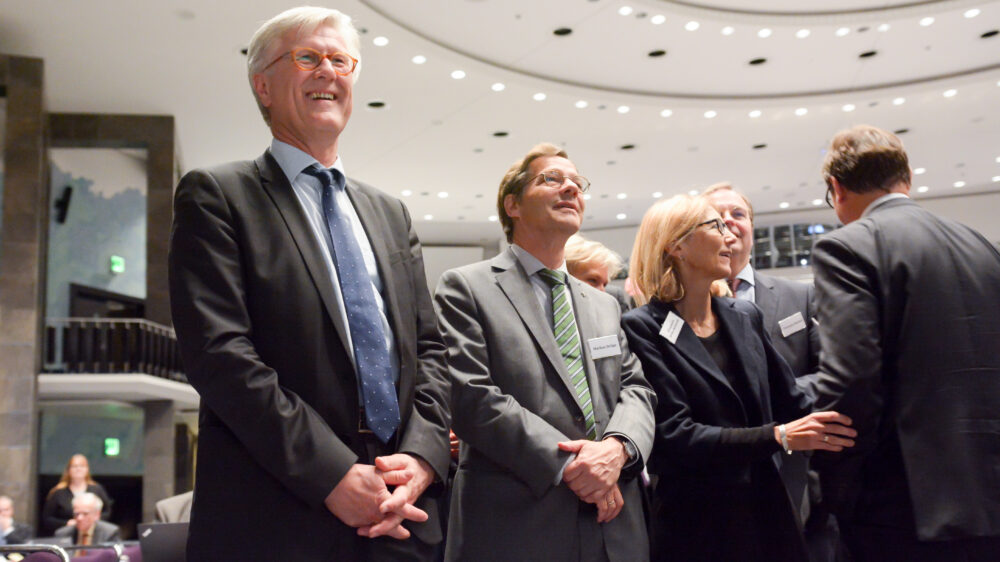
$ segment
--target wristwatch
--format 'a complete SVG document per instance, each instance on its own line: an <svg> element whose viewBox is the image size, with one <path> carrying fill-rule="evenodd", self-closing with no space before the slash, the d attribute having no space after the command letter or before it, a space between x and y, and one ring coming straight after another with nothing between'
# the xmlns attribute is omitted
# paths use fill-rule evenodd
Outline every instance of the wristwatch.
<svg viewBox="0 0 1000 562"><path fill-rule="evenodd" d="M638 452L635 446L631 441L631 440L623 437L615 436L623 445L627 456L627 462L631 462L638 456Z"/></svg>

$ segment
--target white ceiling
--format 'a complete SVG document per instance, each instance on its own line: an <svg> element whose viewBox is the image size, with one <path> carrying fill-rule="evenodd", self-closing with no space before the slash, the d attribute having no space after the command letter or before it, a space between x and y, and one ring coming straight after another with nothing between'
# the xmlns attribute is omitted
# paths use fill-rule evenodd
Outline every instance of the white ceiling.
<svg viewBox="0 0 1000 562"><path fill-rule="evenodd" d="M818 172L827 140L838 130L860 122L900 130L915 168L927 169L913 184L930 188L917 198L1000 190L1000 36L981 38L981 34L1000 28L1000 1L728 0L345 0L335 4L363 29L363 71L355 89L355 112L340 147L349 174L406 200L422 237L435 241L474 242L497 239L501 229L487 218L494 214L496 186L508 165L540 140L563 144L581 172L593 181L585 229L636 224L656 193L668 195L731 179L750 195L759 213L808 209L824 195ZM258 24L294 3L276 1L28 0L0 0L0 52L44 58L47 105L49 111L170 114L175 116L183 170L258 155L270 141L247 86L243 49ZM371 100L388 104L381 110L366 107ZM388 38L387 46L372 45L378 36ZM569 35L554 35L557 28L571 28ZM456 69L466 73L459 81L450 76Z"/></svg>

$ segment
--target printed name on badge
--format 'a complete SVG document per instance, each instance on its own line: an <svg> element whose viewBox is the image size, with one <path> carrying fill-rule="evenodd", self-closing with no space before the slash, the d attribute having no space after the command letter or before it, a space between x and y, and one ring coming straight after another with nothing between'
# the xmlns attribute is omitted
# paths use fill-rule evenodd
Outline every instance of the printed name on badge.
<svg viewBox="0 0 1000 562"><path fill-rule="evenodd" d="M806 324L803 316L801 312L797 312L792 315L785 318L779 321L779 325L783 337L787 337L806 328Z"/></svg>
<svg viewBox="0 0 1000 562"><path fill-rule="evenodd" d="M663 337L673 344L675 344L678 336L684 324L684 320L677 314L671 311L664 322L659 333Z"/></svg>
<svg viewBox="0 0 1000 562"><path fill-rule="evenodd" d="M617 335L610 335L608 336L600 337L589 339L588 342L590 353L593 360L599 359L616 355L620 355L622 353Z"/></svg>

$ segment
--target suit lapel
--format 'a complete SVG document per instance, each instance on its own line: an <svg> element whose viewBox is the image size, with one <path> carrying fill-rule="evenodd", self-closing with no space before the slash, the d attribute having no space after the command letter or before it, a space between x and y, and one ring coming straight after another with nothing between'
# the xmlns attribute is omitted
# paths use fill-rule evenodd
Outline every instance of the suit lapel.
<svg viewBox="0 0 1000 562"><path fill-rule="evenodd" d="M610 414L605 396L605 390L601 385L601 380L590 352L589 341L594 338L610 334L597 333L600 324L596 315L598 310L584 292L581 282L571 276L569 276L569 286L572 293L574 310L580 335L584 363L596 421L605 422L610 419ZM598 424L598 435L602 434L604 428Z"/></svg>
<svg viewBox="0 0 1000 562"><path fill-rule="evenodd" d="M315 238L308 221L290 184L268 150L256 162L262 186L275 205L293 239L306 266L312 280L323 302L324 307L334 326L340 341L346 350L350 350L345 326L340 313L340 307L333 290L333 282L327 269L323 254L324 250ZM353 358L352 353L347 354Z"/></svg>
<svg viewBox="0 0 1000 562"><path fill-rule="evenodd" d="M755 404L750 405L744 404L745 411L762 411L761 385L759 378L749 374L759 368L759 361L754 361L754 357L747 345L748 336L753 337L755 332L745 315L736 312L733 308L735 301L731 300L714 299L714 308L719 319L720 329L724 330L736 354L736 358L742 368L735 375L745 379Z"/></svg>
<svg viewBox="0 0 1000 562"><path fill-rule="evenodd" d="M776 318L779 301L779 295L775 290L773 283L759 276L754 271L754 285L755 299L756 303L763 313L765 318Z"/></svg>
<svg viewBox="0 0 1000 562"><path fill-rule="evenodd" d="M496 276L497 282L533 338L568 389L572 394L572 386L565 364L557 346L550 322L545 316L537 300L531 283L512 250L508 250L493 260L491 264L494 268L500 270Z"/></svg>

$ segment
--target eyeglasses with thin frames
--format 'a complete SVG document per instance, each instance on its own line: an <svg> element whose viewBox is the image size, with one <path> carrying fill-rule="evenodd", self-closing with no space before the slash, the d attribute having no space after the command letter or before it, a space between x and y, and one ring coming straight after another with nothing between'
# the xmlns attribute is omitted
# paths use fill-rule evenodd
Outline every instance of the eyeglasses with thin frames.
<svg viewBox="0 0 1000 562"><path fill-rule="evenodd" d="M358 60L350 55L339 51L328 53L323 53L311 48L304 47L290 50L279 56L261 70L262 72L270 67L286 56L290 56L293 64L302 71L312 71L319 67L324 59L329 59L333 69L337 75L344 76L350 75L356 68Z"/></svg>
<svg viewBox="0 0 1000 562"><path fill-rule="evenodd" d="M833 203L831 198L833 190L832 183L828 182L827 185L827 189L825 195L825 204L832 209L834 208Z"/></svg>
<svg viewBox="0 0 1000 562"><path fill-rule="evenodd" d="M559 188L563 186L567 180L576 186L581 193L586 193L591 185L590 181L580 175L570 177L566 176L561 172L557 170L546 170L535 176L532 180L541 177L544 184L550 187Z"/></svg>

